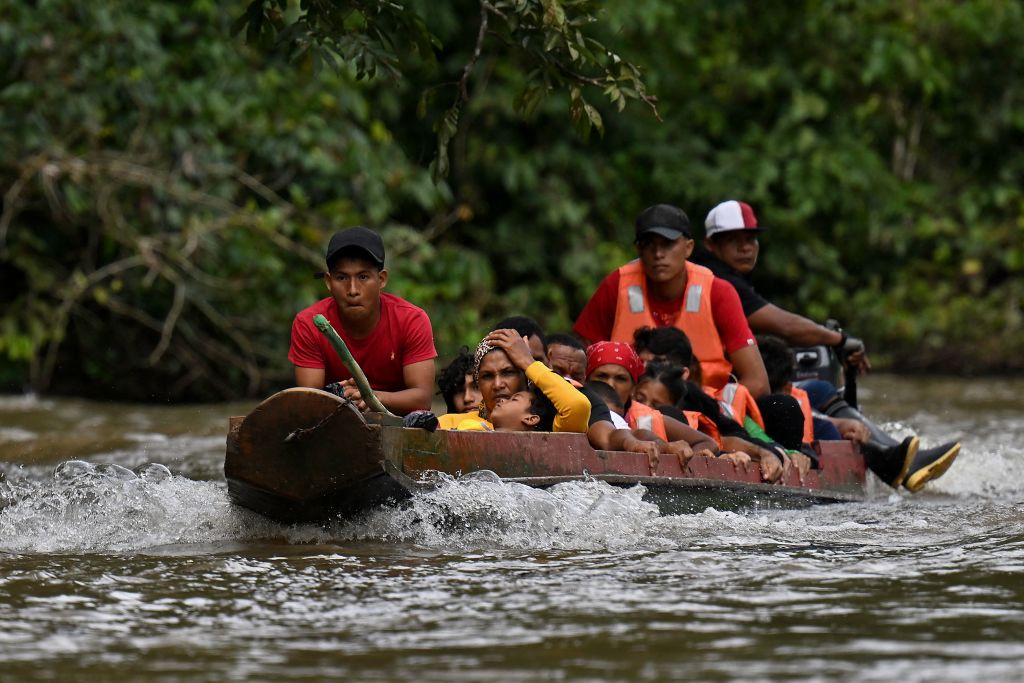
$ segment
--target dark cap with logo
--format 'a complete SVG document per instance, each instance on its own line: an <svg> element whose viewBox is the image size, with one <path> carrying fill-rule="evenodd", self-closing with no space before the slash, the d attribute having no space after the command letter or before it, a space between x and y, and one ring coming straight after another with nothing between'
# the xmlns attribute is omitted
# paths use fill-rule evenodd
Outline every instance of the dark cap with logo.
<svg viewBox="0 0 1024 683"><path fill-rule="evenodd" d="M382 269L384 265L385 254L383 241L377 233L365 227L358 226L336 233L331 239L326 252L326 262L329 269L338 257L344 254L366 258Z"/></svg>
<svg viewBox="0 0 1024 683"><path fill-rule="evenodd" d="M658 204L642 210L636 221L635 232L636 241L653 234L659 235L670 240L676 240L683 236L691 238L689 218L682 209L668 204Z"/></svg>

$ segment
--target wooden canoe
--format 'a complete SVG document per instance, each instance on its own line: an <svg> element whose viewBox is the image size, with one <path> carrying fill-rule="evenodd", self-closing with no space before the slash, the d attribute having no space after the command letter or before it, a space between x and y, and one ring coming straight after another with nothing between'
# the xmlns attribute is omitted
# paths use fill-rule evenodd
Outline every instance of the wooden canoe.
<svg viewBox="0 0 1024 683"><path fill-rule="evenodd" d="M231 502L285 523L322 521L355 515L381 503L402 500L426 485L425 480L434 471L455 475L488 469L504 480L541 488L590 477L618 486L644 485L648 491L645 497L658 505L663 515L702 510L709 506L728 508L854 501L865 497L865 459L849 442L816 442L821 467L802 477L794 470L776 484L763 484L758 466L738 467L725 460L695 456L683 469L677 458L663 457L654 470L643 454L593 450L584 435L564 433L426 431L402 427L397 419L372 413L363 415L342 399L317 389L291 388L270 396L247 416L231 418L226 450L225 471Z"/></svg>

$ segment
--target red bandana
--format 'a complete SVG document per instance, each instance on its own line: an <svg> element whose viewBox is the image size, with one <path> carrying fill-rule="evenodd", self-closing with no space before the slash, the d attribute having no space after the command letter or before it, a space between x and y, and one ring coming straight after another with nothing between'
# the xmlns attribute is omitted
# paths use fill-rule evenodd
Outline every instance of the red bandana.
<svg viewBox="0 0 1024 683"><path fill-rule="evenodd" d="M622 366L629 372L635 382L637 382L644 369L644 364L629 344L618 342L603 341L593 344L587 348L587 365L586 374L588 378L597 367L607 364L613 364Z"/></svg>

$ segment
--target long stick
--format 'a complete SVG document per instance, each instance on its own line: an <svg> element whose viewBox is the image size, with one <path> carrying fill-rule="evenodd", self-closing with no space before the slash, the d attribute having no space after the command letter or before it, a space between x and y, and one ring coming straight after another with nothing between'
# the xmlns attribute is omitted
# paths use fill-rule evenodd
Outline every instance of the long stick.
<svg viewBox="0 0 1024 683"><path fill-rule="evenodd" d="M314 324L327 338L354 379L364 401L371 410L395 417L375 396L365 375L345 344L331 324L323 315L316 315L313 319Z"/></svg>

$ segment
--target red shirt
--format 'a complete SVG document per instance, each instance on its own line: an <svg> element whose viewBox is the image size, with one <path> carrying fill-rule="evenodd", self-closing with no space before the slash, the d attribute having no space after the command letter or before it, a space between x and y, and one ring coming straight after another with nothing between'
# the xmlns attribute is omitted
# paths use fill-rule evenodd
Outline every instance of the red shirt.
<svg viewBox="0 0 1024 683"><path fill-rule="evenodd" d="M711 308L715 326L728 354L755 344L754 338L748 324L735 288L725 280L715 277L710 293ZM603 280L579 316L574 327L575 332L590 342L610 339L615 319L619 285L619 272L617 268ZM666 301L649 296L648 303L652 317L660 327L672 326L683 303L683 295L674 300Z"/></svg>
<svg viewBox="0 0 1024 683"><path fill-rule="evenodd" d="M329 296L297 314L293 322L290 349L287 357L296 366L310 368L325 368L325 385L352 377L328 340L314 325L313 317L319 314L324 315L341 337L366 376L372 389L383 391L399 391L407 388L403 376L404 366L437 357L429 318L423 310L399 297L381 292L381 318L369 336L363 339L355 339L348 335L342 326L336 303Z"/></svg>

